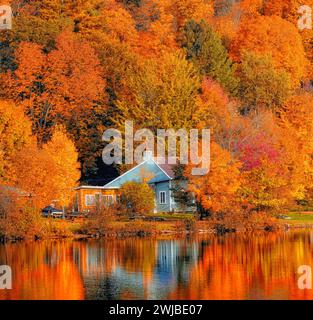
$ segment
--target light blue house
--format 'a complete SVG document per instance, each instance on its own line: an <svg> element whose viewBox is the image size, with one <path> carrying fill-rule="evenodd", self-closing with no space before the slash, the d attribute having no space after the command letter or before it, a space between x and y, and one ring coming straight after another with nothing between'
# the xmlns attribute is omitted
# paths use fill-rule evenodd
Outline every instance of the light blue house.
<svg viewBox="0 0 313 320"><path fill-rule="evenodd" d="M100 187L88 186L82 186L77 188L81 205L78 211L91 211L95 206L97 201L103 201L109 204L117 201L118 191L125 182L141 182L146 181L152 188L155 194L155 206L154 211L155 213L166 212L172 212L193 211L192 208L187 210L181 205L175 201L173 194L173 187L175 184L175 176L173 170L173 165L166 164L162 164L147 151L144 156L143 162L129 170L105 185Z"/></svg>
<svg viewBox="0 0 313 320"><path fill-rule="evenodd" d="M177 211L178 209L172 194L171 185L174 178L174 173L172 169L172 165L165 164L161 164L154 158L153 158L151 153L147 152L144 157L144 161L130 170L126 172L104 186L104 188L109 189L119 189L124 183L132 181L137 182L147 181L147 182L151 187L154 191L155 195L155 208L154 210L156 213L161 212L170 212Z"/></svg>

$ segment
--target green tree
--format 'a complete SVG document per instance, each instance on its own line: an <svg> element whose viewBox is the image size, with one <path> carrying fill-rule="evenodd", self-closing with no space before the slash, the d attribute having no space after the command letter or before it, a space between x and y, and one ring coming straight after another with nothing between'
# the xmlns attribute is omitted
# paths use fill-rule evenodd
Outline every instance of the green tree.
<svg viewBox="0 0 313 320"><path fill-rule="evenodd" d="M182 46L186 51L187 59L192 61L198 69L201 75L207 76L217 81L231 94L235 94L237 89L238 81L235 76L235 66L229 57L226 49L223 45L222 41L218 34L203 20L199 23L193 20L189 20L185 26L184 31L184 38Z"/></svg>
<svg viewBox="0 0 313 320"><path fill-rule="evenodd" d="M154 130L158 128L172 128L176 129L183 128L189 129L195 126L194 116L197 109L196 102L200 86L199 78L193 65L190 63L180 54L166 54L162 60L162 63L158 64L154 61L148 60L145 64L142 71L136 74L130 73L128 76L128 82L132 96L117 102L117 113L112 118L112 122L117 124L123 130L125 121L131 119L142 127Z"/></svg>
<svg viewBox="0 0 313 320"><path fill-rule="evenodd" d="M188 191L188 179L185 175L186 165L181 164L177 164L173 169L175 178L174 182L173 180L171 191L173 192L173 197L176 203L177 203L185 210L186 210L191 207L195 207L195 198L192 193Z"/></svg>
<svg viewBox="0 0 313 320"><path fill-rule="evenodd" d="M7 72L8 70L12 70L16 67L14 53L17 44L15 43L14 38L13 32L10 30L2 30L0 33L0 74L3 73Z"/></svg>
<svg viewBox="0 0 313 320"><path fill-rule="evenodd" d="M242 62L239 69L240 77L239 96L243 103L242 111L243 113L260 108L265 108L274 110L283 104L291 93L291 80L289 74L282 70L275 69L271 56L263 56L247 52L242 55Z"/></svg>
<svg viewBox="0 0 313 320"><path fill-rule="evenodd" d="M154 207L154 191L150 188L148 184L140 182L128 182L123 184L120 190L121 192L121 203L126 206L127 210L130 215L139 214L146 214L151 213Z"/></svg>
<svg viewBox="0 0 313 320"><path fill-rule="evenodd" d="M50 51L55 48L56 42L56 37L63 31L67 28L73 28L74 23L70 19L62 18L55 20L45 20L39 17L28 14L17 16L14 22L15 26L14 30L14 34L15 42L19 43L24 41L36 43L44 46L45 51Z"/></svg>

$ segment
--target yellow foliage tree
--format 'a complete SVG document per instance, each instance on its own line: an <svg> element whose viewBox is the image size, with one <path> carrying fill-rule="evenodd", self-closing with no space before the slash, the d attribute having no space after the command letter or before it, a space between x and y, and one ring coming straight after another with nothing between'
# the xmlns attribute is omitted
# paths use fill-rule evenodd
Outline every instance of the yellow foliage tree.
<svg viewBox="0 0 313 320"><path fill-rule="evenodd" d="M79 165L77 160L78 156L73 143L67 136L62 128L57 128L54 133L51 140L40 149L34 143L23 149L19 152L13 162L15 168L16 176L15 185L21 189L33 194L34 198L34 203L38 208L49 204L56 199L58 206L69 206L73 193L73 189L76 185L79 178L80 178Z"/></svg>
<svg viewBox="0 0 313 320"><path fill-rule="evenodd" d="M142 73L138 74L129 74L129 86L131 89L132 95L129 100L122 100L117 103L118 115L112 116L112 122L117 124L123 131L124 125L126 120L132 120L143 127L154 130L158 128L172 128L176 129L183 128L192 128L195 124L193 117L196 111L196 101L198 92L200 85L199 78L195 69L191 63L185 60L182 54L166 54L158 65L155 61L150 60L145 63Z"/></svg>
<svg viewBox="0 0 313 320"><path fill-rule="evenodd" d="M294 192L295 198L299 200L304 199L313 199L313 116L313 95L308 93L291 97L286 103L284 108L280 112L279 124L283 130L283 141L286 149L289 163L288 166L292 174L292 185L296 187Z"/></svg>
<svg viewBox="0 0 313 320"><path fill-rule="evenodd" d="M60 205L67 206L72 199L73 193L74 192L73 188L77 183L80 177L79 165L78 160L78 154L75 148L74 144L68 137L64 129L60 127L57 127L53 135L51 140L43 146L43 152L46 156L52 160L54 165L55 177L52 184L54 188L55 192L55 196L59 201Z"/></svg>
<svg viewBox="0 0 313 320"><path fill-rule="evenodd" d="M31 140L31 124L27 117L24 114L22 107L17 106L11 102L4 101L0 101L0 183L7 183L14 179L14 167L12 164L12 159L16 158L16 153L24 147L24 146L29 144Z"/></svg>
<svg viewBox="0 0 313 320"><path fill-rule="evenodd" d="M141 182L128 182L123 184L120 190L121 192L121 203L124 204L128 211L130 215L137 214L148 214L152 212L154 207L154 192L147 183Z"/></svg>

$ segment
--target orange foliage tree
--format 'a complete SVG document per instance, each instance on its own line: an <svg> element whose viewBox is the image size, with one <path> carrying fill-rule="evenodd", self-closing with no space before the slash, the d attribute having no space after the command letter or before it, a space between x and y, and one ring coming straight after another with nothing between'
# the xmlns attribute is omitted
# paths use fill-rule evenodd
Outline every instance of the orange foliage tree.
<svg viewBox="0 0 313 320"><path fill-rule="evenodd" d="M231 55L236 61L240 61L242 53L245 51L249 51L263 55L271 55L276 68L284 70L291 75L294 87L299 87L301 79L303 80L306 72L307 62L301 37L297 29L289 22L277 16L254 16L248 19L243 19L240 27L236 36L231 43Z"/></svg>
<svg viewBox="0 0 313 320"><path fill-rule="evenodd" d="M209 79L204 78L202 82L201 91L196 103L197 107L194 116L194 121L199 129L210 128L214 141L227 150L232 150L234 144L238 137L236 137L240 129L242 118L238 112L236 102L230 99L219 84L219 83Z"/></svg>
<svg viewBox="0 0 313 320"><path fill-rule="evenodd" d="M63 127L57 127L52 136L51 140L44 145L42 149L45 156L51 159L54 165L54 179L50 181L51 187L55 190L54 195L59 201L59 205L68 206L72 200L74 192L73 188L77 183L80 178L80 166L78 162L78 154L74 144L68 137Z"/></svg>
<svg viewBox="0 0 313 320"><path fill-rule="evenodd" d="M135 27L135 23L131 15L121 4L114 0L99 1L97 0L92 4L87 2L78 12L75 17L75 31L80 33L85 37L95 32L98 32L106 34L112 39L117 39L122 42L132 45L136 44L138 35Z"/></svg>
<svg viewBox="0 0 313 320"><path fill-rule="evenodd" d="M292 174L292 187L293 185L295 199L300 200L312 200L313 194L313 161L312 159L313 151L313 98L312 94L307 93L307 94L298 95L290 98L286 103L280 114L279 123L283 131L283 141L287 151L288 167Z"/></svg>
<svg viewBox="0 0 313 320"><path fill-rule="evenodd" d="M166 53L177 49L175 28L174 27L174 19L173 15L166 11L164 6L158 1L150 1L146 0L141 2L141 6L136 9L134 14L138 32L138 37L137 50L141 56L148 58L155 57L160 57Z"/></svg>
<svg viewBox="0 0 313 320"><path fill-rule="evenodd" d="M198 203L211 214L225 213L231 213L235 214L239 207L238 202L239 191L241 186L240 169L241 163L233 159L229 152L223 149L213 141L211 144L211 160L208 174L204 176L192 176L191 171L192 166L187 166L185 174L189 181L189 191L193 193Z"/></svg>
<svg viewBox="0 0 313 320"><path fill-rule="evenodd" d="M92 48L87 44L79 40L71 33L65 32L58 38L57 49L46 55L42 51L40 45L29 43L22 43L19 47L16 54L18 64L18 68L13 74L9 73L4 78L5 84L5 95L19 102L26 107L26 111L34 123L35 131L41 134L40 130L45 130L48 122L52 121L53 117L69 118L73 113L77 114L85 109L91 108L96 101L100 99L104 84L100 74L99 63Z"/></svg>
<svg viewBox="0 0 313 320"><path fill-rule="evenodd" d="M171 14L174 18L175 25L177 26L177 30L181 30L181 29L185 24L187 20L193 19L197 21L201 21L202 19L208 22L213 15L214 11L213 7L213 3L211 1L203 0L160 0L160 6L164 6L165 10Z"/></svg>
<svg viewBox="0 0 313 320"><path fill-rule="evenodd" d="M2 75L3 87L2 93L4 97L12 99L23 106L33 125L33 130L37 135L39 143L43 143L49 139L54 125L61 124L65 125L73 138L80 153L80 157L86 168L93 164L96 156L95 151L100 142L103 129L103 116L106 111L106 102L104 89L105 83L102 77L100 64L95 52L89 44L81 40L71 32L64 32L57 38L57 48L48 54L44 54L39 45L31 43L22 43L15 54L19 66L15 72ZM94 139L92 144L88 138L87 128L92 129Z"/></svg>
<svg viewBox="0 0 313 320"><path fill-rule="evenodd" d="M300 15L298 11L300 7L304 5L308 7L313 8L313 0L307 0L305 1L301 0L279 0L275 1L265 1L264 6L264 15L276 15L281 17L287 20L292 23L298 28L298 23ZM308 74L307 74L310 79L313 79L313 29L309 29L300 30L300 33L307 56L310 62L310 67L307 68Z"/></svg>

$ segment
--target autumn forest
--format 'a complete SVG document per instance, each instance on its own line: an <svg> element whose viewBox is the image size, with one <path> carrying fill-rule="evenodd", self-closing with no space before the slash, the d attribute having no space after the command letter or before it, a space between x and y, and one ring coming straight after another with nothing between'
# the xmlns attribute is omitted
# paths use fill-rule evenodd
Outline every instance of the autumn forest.
<svg viewBox="0 0 313 320"><path fill-rule="evenodd" d="M199 208L214 217L222 217L226 222L248 218L255 222L282 213L296 206L313 206L313 29L298 29L299 11L301 5L313 6L313 0L75 0L14 0L8 1L13 11L13 30L0 30L0 185L36 195L32 201L34 208L41 208L57 198L63 206L71 205L74 187L101 174L102 133L112 127L123 130L124 122L131 119L137 128L147 128L155 132L159 128L210 128L212 133L211 152L211 169L208 176L192 176L188 165L180 175L190 183L186 193L194 193ZM21 228L34 224L27 221ZM2 199L7 196L1 190Z"/></svg>

